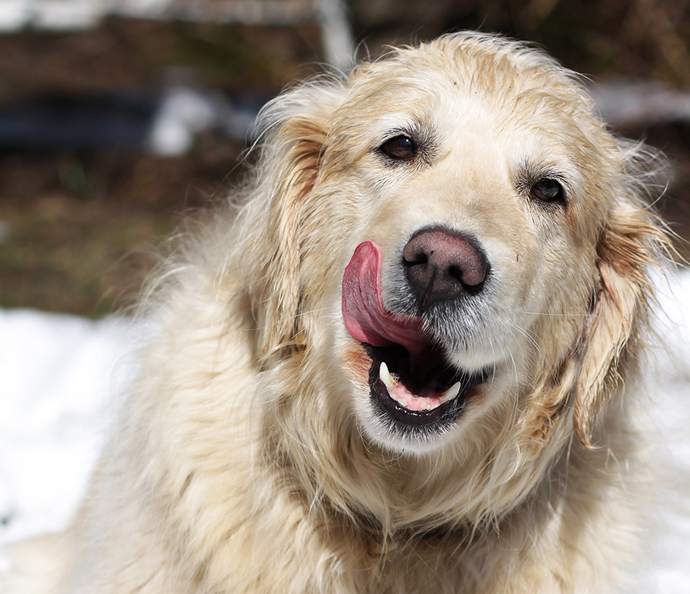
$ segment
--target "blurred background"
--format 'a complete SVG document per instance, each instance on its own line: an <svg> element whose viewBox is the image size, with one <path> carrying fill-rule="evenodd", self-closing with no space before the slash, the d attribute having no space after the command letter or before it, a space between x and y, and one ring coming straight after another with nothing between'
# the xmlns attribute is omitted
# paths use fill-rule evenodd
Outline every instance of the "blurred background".
<svg viewBox="0 0 690 594"><path fill-rule="evenodd" d="M222 200L244 169L237 166L250 124L261 106L287 86L329 67L347 69L354 55L359 59L381 55L387 45L426 40L445 32L466 29L500 32L539 44L568 67L587 75L603 115L618 132L661 148L671 160L673 179L658 207L680 236L690 240L690 0L362 0L0 0L0 308L27 307L99 317L132 303L142 280L155 262L154 252L187 213ZM679 241L680 252L690 255L687 242Z"/></svg>

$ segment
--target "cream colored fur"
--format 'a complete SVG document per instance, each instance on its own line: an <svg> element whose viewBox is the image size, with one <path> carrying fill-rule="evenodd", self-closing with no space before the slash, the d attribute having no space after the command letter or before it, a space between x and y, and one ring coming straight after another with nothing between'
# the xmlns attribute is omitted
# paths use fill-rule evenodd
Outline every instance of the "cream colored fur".
<svg viewBox="0 0 690 594"><path fill-rule="evenodd" d="M645 151L613 139L577 79L540 52L497 37L463 33L393 52L381 61L361 65L345 80L325 79L302 85L275 99L260 116L263 133L255 177L244 192L240 209L229 204L188 241L163 275L148 302L160 320L160 332L144 351L142 376L122 407L121 416L70 530L57 538L22 545L9 591L60 594L226 594L603 593L616 583L635 546L640 469L635 445L641 440L629 418L650 299L647 271L666 242L653 215L643 206ZM440 336L454 364L470 367L492 364L494 371L453 427L434 438L404 441L379 424L369 411L368 361L362 347L346 332L340 307L343 272L359 242L374 240L383 253L383 298L395 302L397 253L415 230L435 223L470 233L481 241L492 267L492 290L465 343L455 342L452 325ZM393 132L412 129L432 145L434 151L412 163L386 164L377 149ZM560 178L568 196L567 206L536 204L520 176L525 167Z"/></svg>

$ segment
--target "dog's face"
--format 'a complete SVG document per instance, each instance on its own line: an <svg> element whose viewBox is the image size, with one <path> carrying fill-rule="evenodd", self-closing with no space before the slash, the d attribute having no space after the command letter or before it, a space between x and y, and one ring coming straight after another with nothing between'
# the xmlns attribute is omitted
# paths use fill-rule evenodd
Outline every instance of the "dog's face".
<svg viewBox="0 0 690 594"><path fill-rule="evenodd" d="M519 426L528 434L541 432L524 419L554 415L576 396L576 431L586 438L602 398L600 387L617 368L622 346L627 343L644 288L632 279L648 259L644 234L653 228L627 194L626 156L596 117L590 100L568 74L541 55L500 41L472 36L452 36L358 70L342 89L325 91L313 100L318 115L293 117L290 150L299 167L290 174L297 182L299 262L294 262L300 285L295 300L304 311L328 312L311 323L311 333L327 352L330 394L371 440L387 449L423 454L477 439L475 432L493 422L495 432ZM620 250L618 227L626 225L637 239ZM614 251L619 263L608 261ZM309 321L300 330L309 334Z"/></svg>
<svg viewBox="0 0 690 594"><path fill-rule="evenodd" d="M353 406L370 436L387 446L418 451L436 447L460 434L478 417L506 398L516 407L521 378L529 382L536 357L553 367L573 344L595 282L596 238L601 216L585 183L580 153L587 140L577 137L576 124L563 114L549 113L571 128L573 146L565 145L560 132L543 125L543 113L553 107L534 105L534 96L522 99L527 105L495 98L488 88L479 93L451 69L427 74L426 80L390 79L364 98L352 93L343 131L332 132L337 141L355 149L346 181L348 200L360 202L350 211L351 225L346 243L349 259L343 278L341 357L354 387ZM548 352L535 327L545 315L559 318L548 327L562 347L558 353ZM380 113L357 118L357 106L367 102L379 106ZM358 352L367 365L348 366Z"/></svg>
<svg viewBox="0 0 690 594"><path fill-rule="evenodd" d="M405 64L392 72L384 68L359 85L357 80L331 129L335 156L330 157L328 140L323 158L326 167L332 162L349 163L344 175L338 176L348 203L349 232L345 242L348 264L343 273L341 359L353 386L353 408L369 436L388 447L417 451L434 449L461 436L477 417L521 406L518 398L536 367L555 368L574 346L596 282L596 242L608 204L589 183L600 164L587 157L590 141L574 114L567 113L559 100L569 89L534 88L535 80L521 80L509 65L490 65L484 84L467 78L468 65L441 61L435 70L421 58L419 64ZM522 89L505 89L509 85L523 85Z"/></svg>

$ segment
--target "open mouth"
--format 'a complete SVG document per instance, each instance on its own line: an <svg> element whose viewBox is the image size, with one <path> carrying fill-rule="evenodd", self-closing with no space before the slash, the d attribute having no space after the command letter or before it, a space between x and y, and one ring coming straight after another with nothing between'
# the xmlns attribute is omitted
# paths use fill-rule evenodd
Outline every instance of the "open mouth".
<svg viewBox="0 0 690 594"><path fill-rule="evenodd" d="M491 369L469 372L459 369L448 362L442 348L434 343L424 330L423 318L414 316L395 316L384 309L381 293L381 255L377 246L369 241L357 246L343 277L342 311L346 327L352 336L362 343L371 360L369 375L370 395L378 412L406 432L416 428L441 428L455 422L462 412L473 387L486 381L491 373Z"/></svg>
<svg viewBox="0 0 690 594"><path fill-rule="evenodd" d="M471 374L458 369L447 363L439 349L430 346L421 358L413 359L405 349L399 346L384 348L374 347L365 343L365 348L372 360L369 375L370 394L381 412L386 414L399 423L411 426L447 425L454 423L463 411L471 388L486 381L490 373L490 369Z"/></svg>

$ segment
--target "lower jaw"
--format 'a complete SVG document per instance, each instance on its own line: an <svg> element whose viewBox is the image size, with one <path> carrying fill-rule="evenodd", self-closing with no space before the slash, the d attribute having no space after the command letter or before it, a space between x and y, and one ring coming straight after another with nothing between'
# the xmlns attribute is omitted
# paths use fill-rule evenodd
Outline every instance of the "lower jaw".
<svg viewBox="0 0 690 594"><path fill-rule="evenodd" d="M417 438L427 438L437 434L444 433L456 423L464 411L468 399L475 397L478 391L478 385L486 381L491 374L491 370L487 369L471 375L467 375L463 383L463 388L455 398L436 407L431 410L419 411L406 408L391 397L381 379L374 377L376 364L373 363L370 375L370 398L373 409L381 422L391 431L399 436Z"/></svg>
<svg viewBox="0 0 690 594"><path fill-rule="evenodd" d="M432 410L426 411L417 411L406 408L390 397L383 382L379 379L371 387L371 399L380 412L390 417L391 421L407 426L411 429L415 427L428 427L449 425L455 422L464 409L466 401L466 394L460 394L452 400L438 406Z"/></svg>

